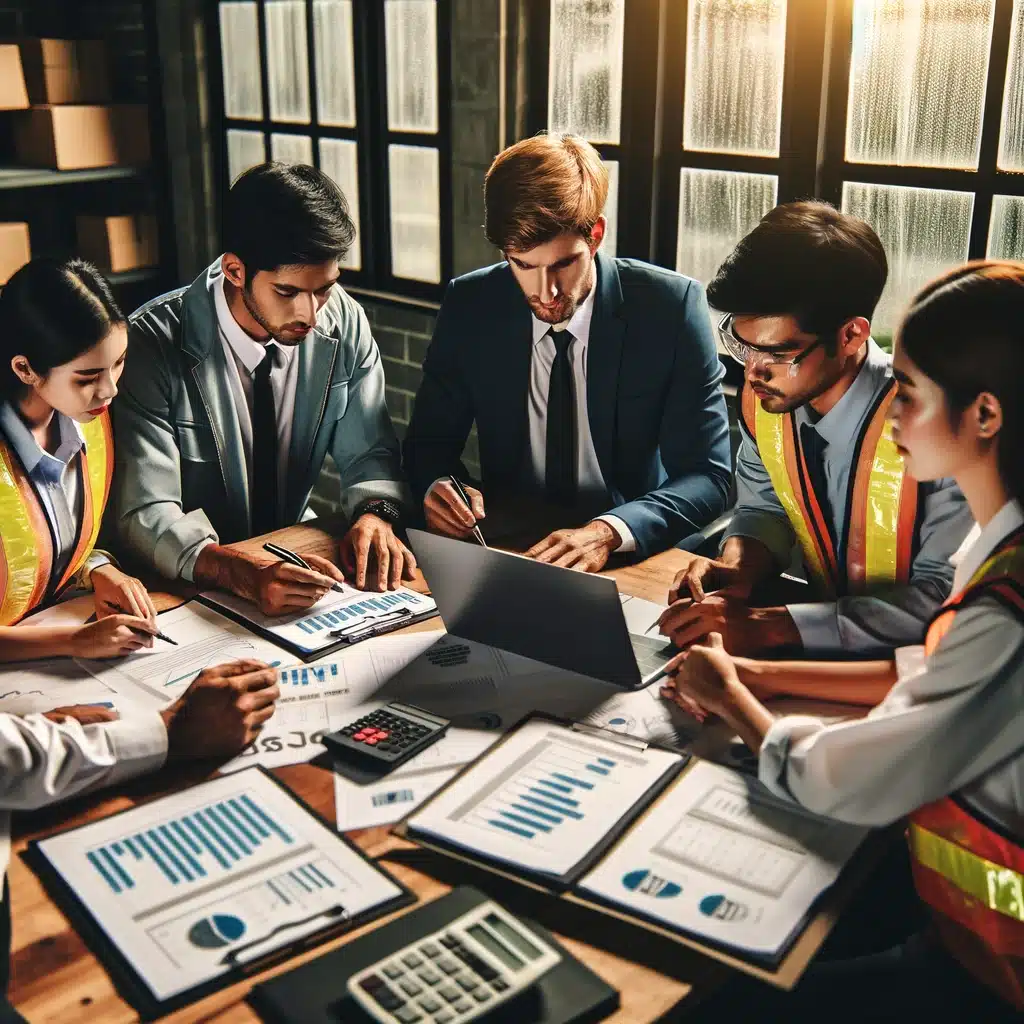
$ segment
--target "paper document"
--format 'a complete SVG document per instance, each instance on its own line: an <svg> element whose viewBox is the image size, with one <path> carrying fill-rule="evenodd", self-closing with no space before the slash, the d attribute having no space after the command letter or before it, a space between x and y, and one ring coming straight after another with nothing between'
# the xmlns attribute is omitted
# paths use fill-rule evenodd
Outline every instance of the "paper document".
<svg viewBox="0 0 1024 1024"><path fill-rule="evenodd" d="M402 587L383 593L364 592L343 583L343 592L331 591L309 608L297 614L273 617L264 615L249 601L223 591L209 591L202 594L204 599L228 609L305 652L314 652L338 643L340 638L332 633L342 630L353 630L379 623L400 623L402 619L437 611L433 598Z"/></svg>
<svg viewBox="0 0 1024 1024"><path fill-rule="evenodd" d="M148 698L151 705L162 706L179 696L203 669L225 662L241 659L254 659L276 667L295 663L295 656L253 634L242 626L197 602L190 602L160 614L157 619L158 628L177 642L178 647L157 639L152 646L119 658L102 660L79 659L79 663L98 679L117 691L134 689Z"/></svg>
<svg viewBox="0 0 1024 1024"><path fill-rule="evenodd" d="M21 716L37 712L45 712L61 706L82 705L96 705L115 710L122 715L140 709L153 707L144 697L116 691L91 675L69 658L0 665L0 712Z"/></svg>
<svg viewBox="0 0 1024 1024"><path fill-rule="evenodd" d="M679 763L679 755L654 749L643 749L538 719L525 724L413 817L411 825L416 833L434 836L488 858L557 877L567 874L604 838L666 772Z"/></svg>
<svg viewBox="0 0 1024 1024"><path fill-rule="evenodd" d="M215 978L229 970L233 952L241 963L290 944L345 917L352 917L401 895L397 884L354 851L262 772L248 771L209 782L40 842L37 847L160 1001Z"/></svg>
<svg viewBox="0 0 1024 1024"><path fill-rule="evenodd" d="M619 594L628 631L633 634L661 637L657 625L660 616L666 610L667 605L654 602L624 594ZM667 642L666 638L662 638L663 642Z"/></svg>
<svg viewBox="0 0 1024 1024"><path fill-rule="evenodd" d="M406 816L453 777L458 768L441 769L405 773L398 769L381 780L365 785L360 785L335 774L336 819L338 831L345 831L391 824Z"/></svg>
<svg viewBox="0 0 1024 1024"><path fill-rule="evenodd" d="M771 958L782 952L802 924L816 899L833 883L868 831L813 815L794 804L777 799L755 781L708 762L695 762L615 848L577 884L582 895L591 894L683 931L753 954Z"/></svg>

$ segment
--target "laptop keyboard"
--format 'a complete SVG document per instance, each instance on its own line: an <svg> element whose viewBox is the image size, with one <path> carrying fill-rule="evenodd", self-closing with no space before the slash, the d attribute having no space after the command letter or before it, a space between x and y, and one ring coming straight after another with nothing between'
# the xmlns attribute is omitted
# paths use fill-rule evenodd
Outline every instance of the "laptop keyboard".
<svg viewBox="0 0 1024 1024"><path fill-rule="evenodd" d="M663 637L656 637L630 633L630 640L642 679L660 668L680 651Z"/></svg>

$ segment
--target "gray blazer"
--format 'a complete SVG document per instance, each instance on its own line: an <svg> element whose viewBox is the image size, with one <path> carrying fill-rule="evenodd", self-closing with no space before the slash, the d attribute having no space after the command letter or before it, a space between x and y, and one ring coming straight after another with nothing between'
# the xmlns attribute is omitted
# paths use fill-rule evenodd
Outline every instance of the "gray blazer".
<svg viewBox="0 0 1024 1024"><path fill-rule="evenodd" d="M219 258L189 286L152 299L129 317L129 346L119 394L112 407L115 442L115 469L109 510L120 542L167 577L190 576L197 551L206 540L228 543L251 536L247 472L241 431L231 391L228 362L220 336L210 287L221 274ZM385 379L380 357L363 309L339 287L321 310L316 329L299 345L297 389L283 512L285 522L299 521L328 451L333 457L342 480L342 506L347 515L365 497L384 496L403 499L399 447L385 403Z"/></svg>

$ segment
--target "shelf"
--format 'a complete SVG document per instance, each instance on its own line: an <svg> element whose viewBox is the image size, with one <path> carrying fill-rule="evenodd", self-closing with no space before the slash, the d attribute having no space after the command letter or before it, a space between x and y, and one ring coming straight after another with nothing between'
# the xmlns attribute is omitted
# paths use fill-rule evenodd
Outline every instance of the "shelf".
<svg viewBox="0 0 1024 1024"><path fill-rule="evenodd" d="M145 168L121 166L62 171L44 168L14 167L0 167L0 190L9 190L88 182L120 180L141 177L145 172Z"/></svg>

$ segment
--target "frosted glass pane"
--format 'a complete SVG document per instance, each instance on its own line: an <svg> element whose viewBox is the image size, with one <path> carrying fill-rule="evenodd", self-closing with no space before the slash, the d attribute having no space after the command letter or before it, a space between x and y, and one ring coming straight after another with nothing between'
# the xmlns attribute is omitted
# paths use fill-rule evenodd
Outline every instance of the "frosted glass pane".
<svg viewBox="0 0 1024 1024"><path fill-rule="evenodd" d="M966 192L845 182L843 189L842 209L869 222L877 232L885 248L889 265L888 283L874 317L873 329L888 335L898 324L914 294L930 280L967 259L974 195Z"/></svg>
<svg viewBox="0 0 1024 1024"><path fill-rule="evenodd" d="M225 115L230 118L261 120L263 115L260 74L257 5L248 1L244 2L222 3L219 8L224 103Z"/></svg>
<svg viewBox="0 0 1024 1024"><path fill-rule="evenodd" d="M685 104L684 108L684 147L695 150L739 153L773 157L779 155L779 144L786 29L786 0L691 0L688 13Z"/></svg>
<svg viewBox="0 0 1024 1024"><path fill-rule="evenodd" d="M1024 261L1024 197L998 195L993 197L993 205L990 224L987 254L989 258Z"/></svg>
<svg viewBox="0 0 1024 1024"><path fill-rule="evenodd" d="M573 132L593 141L617 144L620 140L623 35L625 8L625 0L551 0L548 121L551 131Z"/></svg>
<svg viewBox="0 0 1024 1024"><path fill-rule="evenodd" d="M389 153L392 271L396 277L439 283L441 278L440 257L439 158L437 149L402 145L389 145Z"/></svg>
<svg viewBox="0 0 1024 1024"><path fill-rule="evenodd" d="M359 214L358 152L356 143L348 140L330 139L321 139L319 145L321 170L335 181L341 189L348 203L349 214L356 228L356 238L346 256L342 261L342 266L351 270L361 270L361 252L359 234L360 223Z"/></svg>
<svg viewBox="0 0 1024 1024"><path fill-rule="evenodd" d="M978 165L986 79L995 0L855 0L847 125L847 159L852 162L975 169Z"/></svg>
<svg viewBox="0 0 1024 1024"><path fill-rule="evenodd" d="M680 200L676 270L706 284L713 278L718 268L739 241L776 205L778 180L776 176L759 174L683 168L680 175Z"/></svg>
<svg viewBox="0 0 1024 1024"><path fill-rule="evenodd" d="M615 256L617 249L617 223L619 180L619 161L605 160L604 163L608 171L609 179L609 190L604 212L607 221L605 239L600 250L607 256Z"/></svg>
<svg viewBox="0 0 1024 1024"><path fill-rule="evenodd" d="M385 0L386 58L388 114L388 127L394 131L411 131L433 133L438 131L436 0Z"/></svg>
<svg viewBox="0 0 1024 1024"><path fill-rule="evenodd" d="M1024 0L1015 0L1011 33L1008 65L1003 100L1000 144L998 166L1002 169L1014 171L1024 171Z"/></svg>
<svg viewBox="0 0 1024 1024"><path fill-rule="evenodd" d="M352 15L352 0L315 0L314 10L315 63L317 87L317 117L320 124L355 128L356 122Z"/></svg>
<svg viewBox="0 0 1024 1024"><path fill-rule="evenodd" d="M270 115L271 120L289 123L310 123L310 109L308 67L308 51L306 29L305 0L267 0L265 7L266 42Z"/></svg>
<svg viewBox="0 0 1024 1024"><path fill-rule="evenodd" d="M313 164L312 140L308 136L304 136L280 133L273 133L271 137L271 154L273 160L289 164Z"/></svg>
<svg viewBox="0 0 1024 1024"><path fill-rule="evenodd" d="M250 167L262 163L266 160L264 136L261 132L235 129L230 129L226 132L228 157L228 175L229 181L233 182L237 176Z"/></svg>

